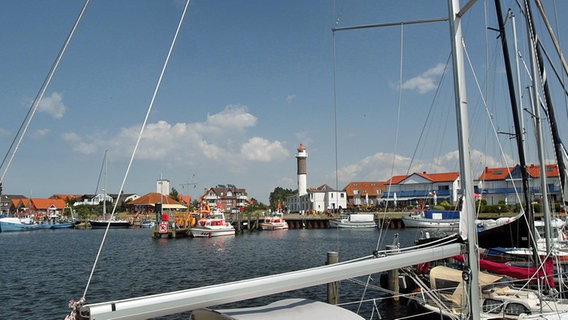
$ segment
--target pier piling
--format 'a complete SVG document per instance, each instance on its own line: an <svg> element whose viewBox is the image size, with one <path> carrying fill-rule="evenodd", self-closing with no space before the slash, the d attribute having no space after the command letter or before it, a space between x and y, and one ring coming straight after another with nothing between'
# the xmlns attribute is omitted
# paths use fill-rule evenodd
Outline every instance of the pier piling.
<svg viewBox="0 0 568 320"><path fill-rule="evenodd" d="M330 304L337 305L339 301L338 282L332 282L327 284L327 302ZM327 263L325 264L334 264L339 262L339 259L338 252L328 252L327 255Z"/></svg>

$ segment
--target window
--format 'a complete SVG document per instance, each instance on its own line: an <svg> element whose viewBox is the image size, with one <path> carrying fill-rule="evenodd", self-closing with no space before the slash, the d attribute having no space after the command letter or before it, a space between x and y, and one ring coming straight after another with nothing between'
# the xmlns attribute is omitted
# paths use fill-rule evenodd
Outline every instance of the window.
<svg viewBox="0 0 568 320"><path fill-rule="evenodd" d="M354 191L353 189L353 194L356 195L357 195L359 194L359 190L355 189Z"/></svg>
<svg viewBox="0 0 568 320"><path fill-rule="evenodd" d="M505 314L508 315L513 315L517 316L524 313L525 314L529 315L532 313L531 312L527 307L520 303L508 303L505 309Z"/></svg>
<svg viewBox="0 0 568 320"><path fill-rule="evenodd" d="M492 299L486 299L483 303L483 312L497 314L501 313L503 306L503 302L498 300Z"/></svg>

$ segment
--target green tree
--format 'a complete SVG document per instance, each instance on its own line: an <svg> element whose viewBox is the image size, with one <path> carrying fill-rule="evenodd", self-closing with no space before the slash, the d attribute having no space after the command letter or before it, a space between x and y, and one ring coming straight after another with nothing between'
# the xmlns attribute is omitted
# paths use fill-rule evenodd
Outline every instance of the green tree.
<svg viewBox="0 0 568 320"><path fill-rule="evenodd" d="M280 187L276 187L273 192L270 193L269 198L269 205L271 209L276 210L277 206L279 200L281 204L282 209L285 205L286 201L287 198L296 194L297 193L295 190L287 189Z"/></svg>
<svg viewBox="0 0 568 320"><path fill-rule="evenodd" d="M169 195L170 195L170 197L176 201L180 202L179 195L178 191L174 188L172 186L172 189Z"/></svg>
<svg viewBox="0 0 568 320"><path fill-rule="evenodd" d="M250 205L246 206L244 209L243 213L248 214L250 214L259 211L264 211L268 210L268 206L260 202L253 198L251 198L250 201Z"/></svg>

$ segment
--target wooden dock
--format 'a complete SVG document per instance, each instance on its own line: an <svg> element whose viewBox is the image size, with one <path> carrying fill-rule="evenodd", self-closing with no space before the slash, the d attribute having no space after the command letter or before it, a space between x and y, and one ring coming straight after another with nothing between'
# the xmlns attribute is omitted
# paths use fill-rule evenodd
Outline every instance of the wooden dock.
<svg viewBox="0 0 568 320"><path fill-rule="evenodd" d="M157 239L164 238L169 238L167 239L176 238L184 238L189 237L190 233L190 229L188 228L169 228L166 230L160 230L159 227L153 227L152 230L152 237Z"/></svg>

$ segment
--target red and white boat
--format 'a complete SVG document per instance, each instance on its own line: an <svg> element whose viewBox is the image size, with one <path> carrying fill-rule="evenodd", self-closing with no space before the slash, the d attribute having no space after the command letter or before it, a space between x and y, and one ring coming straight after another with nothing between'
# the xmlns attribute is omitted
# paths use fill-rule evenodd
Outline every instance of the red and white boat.
<svg viewBox="0 0 568 320"><path fill-rule="evenodd" d="M193 237L206 237L206 238L222 236L235 236L235 229L230 223L226 221L223 212L215 209L211 211L211 213L199 220L196 226L192 227L190 231Z"/></svg>
<svg viewBox="0 0 568 320"><path fill-rule="evenodd" d="M285 230L289 229L289 227L287 223L284 219L282 212L278 211L276 212L275 212L269 216L264 218L264 219L260 224L261 229L264 230Z"/></svg>

